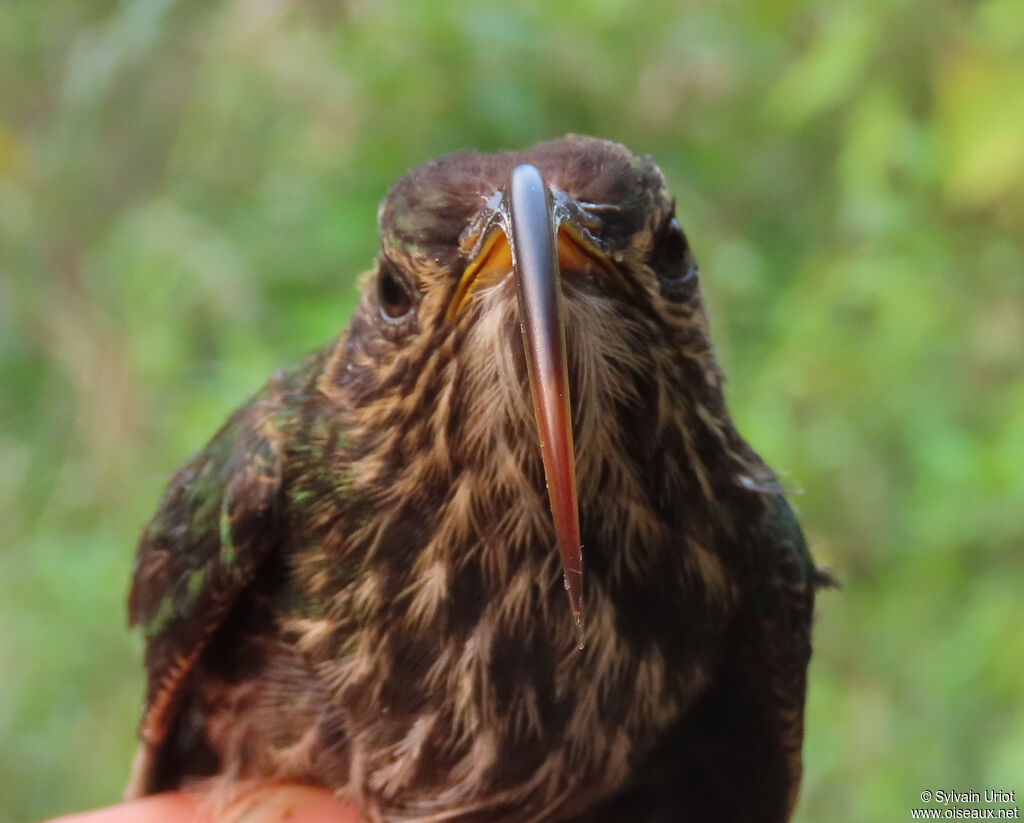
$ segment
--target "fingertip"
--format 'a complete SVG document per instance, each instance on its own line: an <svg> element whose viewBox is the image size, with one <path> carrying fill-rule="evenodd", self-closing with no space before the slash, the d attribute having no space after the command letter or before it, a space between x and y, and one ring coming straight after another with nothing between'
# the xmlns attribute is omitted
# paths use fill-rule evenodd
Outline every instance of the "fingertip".
<svg viewBox="0 0 1024 823"><path fill-rule="evenodd" d="M338 797L328 790L298 785L274 785L259 788L245 794L217 814L204 794L181 792L170 792L90 812L61 817L49 823L286 823L360 823L361 817L358 809L342 802Z"/></svg>
<svg viewBox="0 0 1024 823"><path fill-rule="evenodd" d="M65 816L49 821L53 823L207 823L207 819L201 815L199 796L182 792L170 792L92 811Z"/></svg>
<svg viewBox="0 0 1024 823"><path fill-rule="evenodd" d="M343 802L333 793L324 789L299 785L278 785L257 789L253 794L240 797L215 823L290 823L360 823L362 819L358 809Z"/></svg>

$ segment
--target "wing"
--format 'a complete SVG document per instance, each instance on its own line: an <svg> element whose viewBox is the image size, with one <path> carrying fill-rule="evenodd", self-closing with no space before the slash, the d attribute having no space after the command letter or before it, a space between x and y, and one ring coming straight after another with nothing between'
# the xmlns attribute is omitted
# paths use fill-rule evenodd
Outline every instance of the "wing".
<svg viewBox="0 0 1024 823"><path fill-rule="evenodd" d="M820 580L799 525L786 499L780 493L766 497L767 511L757 541L757 556L761 564L760 575L753 592L753 624L740 666L740 672L762 688L766 697L764 724L768 756L778 758L786 790L784 820L788 820L794 808L802 774L802 751L807 670L811 655L811 631L815 590Z"/></svg>
<svg viewBox="0 0 1024 823"><path fill-rule="evenodd" d="M211 635L223 620L239 594L254 578L257 568L279 542L278 512L282 481L283 434L276 421L281 420L281 396L272 383L248 405L237 411L199 454L175 475L163 496L156 515L145 528L140 539L128 603L129 623L140 626L146 642L147 697L140 729L142 744L126 794L133 797L147 792L158 751L173 720L181 688Z"/></svg>

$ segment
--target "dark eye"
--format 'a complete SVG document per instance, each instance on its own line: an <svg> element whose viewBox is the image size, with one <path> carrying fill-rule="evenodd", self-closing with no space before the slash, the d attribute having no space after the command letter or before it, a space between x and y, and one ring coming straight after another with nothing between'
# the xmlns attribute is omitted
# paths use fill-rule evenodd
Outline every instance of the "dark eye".
<svg viewBox="0 0 1024 823"><path fill-rule="evenodd" d="M399 320L405 317L413 307L413 300L410 288L402 276L394 270L393 266L386 262L381 264L377 282L378 301L382 315L389 320Z"/></svg>
<svg viewBox="0 0 1024 823"><path fill-rule="evenodd" d="M697 265L685 236L676 218L672 217L668 222L657 240L654 252L653 266L662 284L664 290L671 296L677 296L696 279Z"/></svg>

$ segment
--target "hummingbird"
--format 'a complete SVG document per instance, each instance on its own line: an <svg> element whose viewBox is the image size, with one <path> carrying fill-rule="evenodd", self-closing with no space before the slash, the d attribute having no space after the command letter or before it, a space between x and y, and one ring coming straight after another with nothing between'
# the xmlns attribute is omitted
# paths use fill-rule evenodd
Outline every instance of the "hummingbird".
<svg viewBox="0 0 1024 823"><path fill-rule="evenodd" d="M786 821L792 813L801 777L804 702L815 589L822 581L778 478L737 432L725 405L695 258L658 165L614 142L574 135L495 155L461 151L424 163L393 184L379 210L380 249L348 328L296 366L279 371L175 474L138 543L127 612L144 637L147 686L129 798L185 786L238 787L255 780L287 780L327 787L360 806L370 821L523 823L527 821Z"/></svg>

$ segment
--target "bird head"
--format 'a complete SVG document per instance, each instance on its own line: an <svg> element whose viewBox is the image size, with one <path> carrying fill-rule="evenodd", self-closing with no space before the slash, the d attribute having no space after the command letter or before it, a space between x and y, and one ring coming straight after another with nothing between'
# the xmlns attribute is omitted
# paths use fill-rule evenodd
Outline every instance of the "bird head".
<svg viewBox="0 0 1024 823"><path fill-rule="evenodd" d="M582 644L583 574L580 533L580 499L596 509L609 482L633 483L652 467L638 465L663 435L683 439L679 414L700 409L721 410L720 378L711 350L695 261L661 173L653 162L609 141L572 136L520 151L486 155L459 151L411 170L392 187L379 212L381 249L343 349L344 373L328 376L344 391L364 434L364 471L395 496L412 493L414 485L443 484L460 472L472 471L499 496L519 484L523 493L548 500L547 527L558 547L569 602ZM662 465L666 484L682 468Z"/></svg>

